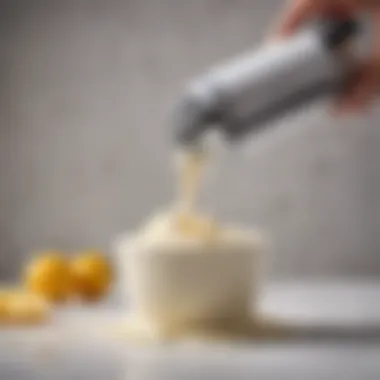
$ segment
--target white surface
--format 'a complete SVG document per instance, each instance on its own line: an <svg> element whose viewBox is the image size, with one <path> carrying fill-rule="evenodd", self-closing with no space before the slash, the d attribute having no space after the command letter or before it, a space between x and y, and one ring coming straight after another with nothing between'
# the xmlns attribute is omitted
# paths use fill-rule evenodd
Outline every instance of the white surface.
<svg viewBox="0 0 380 380"><path fill-rule="evenodd" d="M332 332L315 337L306 335L301 339L266 342L247 342L239 344L218 343L205 345L178 344L162 346L135 347L120 339L102 338L88 332L96 330L96 321L109 321L120 316L120 308L100 307L93 310L62 312L56 324L59 334L50 335L46 332L22 334L18 331L0 334L0 379L8 380L61 379L121 380L232 379L332 379L380 379L380 307L378 303L380 295L380 282L365 281L347 282L336 282L326 281L279 284L268 287L263 305L264 310L284 319L292 320L295 325L309 327L303 331L313 330Z"/></svg>

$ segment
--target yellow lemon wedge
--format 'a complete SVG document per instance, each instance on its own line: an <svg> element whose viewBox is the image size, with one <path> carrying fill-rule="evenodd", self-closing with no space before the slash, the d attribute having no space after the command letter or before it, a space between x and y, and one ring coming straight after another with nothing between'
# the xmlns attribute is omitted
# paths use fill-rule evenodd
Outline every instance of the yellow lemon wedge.
<svg viewBox="0 0 380 380"><path fill-rule="evenodd" d="M41 323L47 320L50 315L50 308L48 302L39 296L28 292L22 289L9 289L0 291L0 326L20 326Z"/></svg>
<svg viewBox="0 0 380 380"><path fill-rule="evenodd" d="M46 321L50 315L50 310L49 303L43 298L35 294L23 291L19 291L9 295L7 301L7 311L10 325L11 324L23 325L39 323Z"/></svg>

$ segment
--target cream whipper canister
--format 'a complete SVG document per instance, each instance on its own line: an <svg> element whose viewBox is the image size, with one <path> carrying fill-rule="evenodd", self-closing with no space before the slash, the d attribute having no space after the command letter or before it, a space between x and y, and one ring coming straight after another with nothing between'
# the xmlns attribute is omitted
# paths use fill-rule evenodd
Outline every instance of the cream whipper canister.
<svg viewBox="0 0 380 380"><path fill-rule="evenodd" d="M201 140L208 131L217 129L229 141L239 140L250 134L263 128L288 113L299 109L324 96L333 94L341 90L353 70L353 61L347 54L347 44L357 32L357 23L350 19L331 19L327 20L319 20L290 37L265 44L260 48L212 69L188 84L176 110L174 124L174 134L176 143L187 146L192 146Z"/></svg>

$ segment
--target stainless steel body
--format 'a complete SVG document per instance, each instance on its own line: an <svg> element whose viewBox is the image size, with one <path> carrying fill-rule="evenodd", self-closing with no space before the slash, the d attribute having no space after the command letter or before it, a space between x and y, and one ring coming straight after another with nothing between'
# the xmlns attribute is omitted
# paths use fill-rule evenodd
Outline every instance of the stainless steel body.
<svg viewBox="0 0 380 380"><path fill-rule="evenodd" d="M349 74L350 65L340 49L340 44L344 38L330 39L337 35L326 33L326 29L319 27L309 27L291 38L266 44L260 49L243 55L220 67L216 67L187 86L175 120L176 138L182 143L189 144L195 142L212 126L216 127L230 139L240 138L261 127L267 122L320 96L338 90ZM333 31L341 31L337 26ZM345 37L341 32L337 37Z"/></svg>

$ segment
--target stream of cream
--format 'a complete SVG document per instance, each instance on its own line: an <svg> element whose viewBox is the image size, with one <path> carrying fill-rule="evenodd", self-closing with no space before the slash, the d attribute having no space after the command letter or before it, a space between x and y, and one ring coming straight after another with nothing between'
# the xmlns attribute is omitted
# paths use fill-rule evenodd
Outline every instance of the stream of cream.
<svg viewBox="0 0 380 380"><path fill-rule="evenodd" d="M214 242L222 244L231 236L234 242L243 242L251 237L249 233L239 229L235 231L221 226L215 221L203 215L197 211L197 204L205 168L209 160L208 153L202 150L190 150L179 152L174 159L177 171L177 183L178 193L175 201L168 213L159 214L147 222L139 233L155 247L156 241L164 241L170 245L172 241L190 238L203 244ZM226 331L230 337L235 336L268 336L277 330L257 322L255 318L248 318L238 325L231 326L217 325L199 326L198 337L226 337ZM164 337L183 336L189 332L182 328L162 331L156 327L144 324L144 320L135 315L133 313L127 327L127 333L129 337L142 338L147 336L151 338L160 338Z"/></svg>

